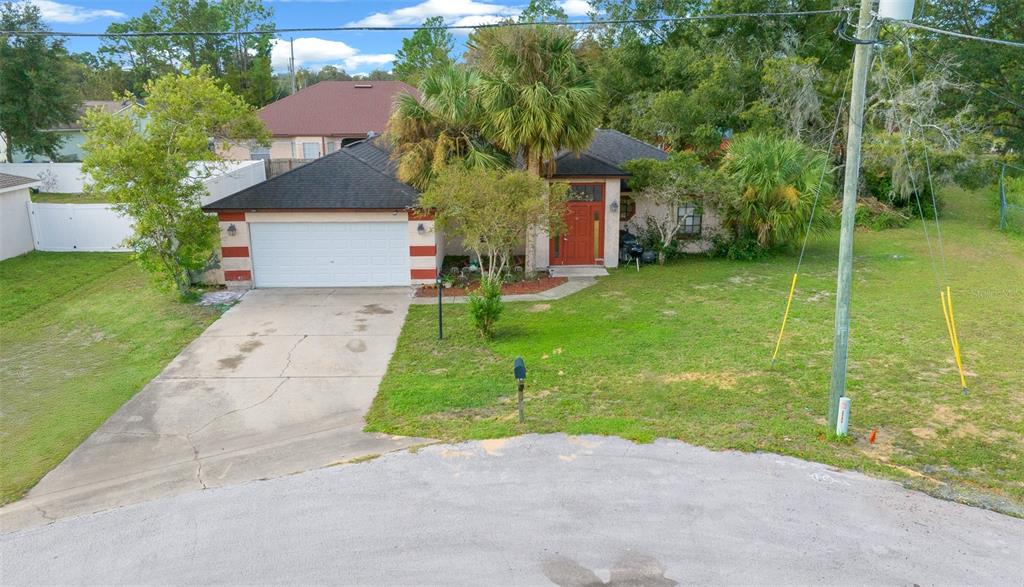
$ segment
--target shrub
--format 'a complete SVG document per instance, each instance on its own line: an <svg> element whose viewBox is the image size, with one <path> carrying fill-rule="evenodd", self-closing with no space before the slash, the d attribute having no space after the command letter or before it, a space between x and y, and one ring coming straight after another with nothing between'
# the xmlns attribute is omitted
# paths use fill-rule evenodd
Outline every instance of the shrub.
<svg viewBox="0 0 1024 587"><path fill-rule="evenodd" d="M875 231L905 227L913 217L908 209L903 209L894 207L873 197L866 196L858 198L856 210L855 225ZM841 200L834 200L830 210L836 218L840 217L842 205Z"/></svg>
<svg viewBox="0 0 1024 587"><path fill-rule="evenodd" d="M814 201L820 189L822 202L827 202L832 194L833 189L828 157L793 139L764 135L748 135L735 139L723 162L722 171L739 186L738 192L720 202L718 206L726 226L730 228L737 240L754 239L761 248L769 248L798 242L807 230ZM828 214L815 214L812 229L822 229L832 224Z"/></svg>
<svg viewBox="0 0 1024 587"><path fill-rule="evenodd" d="M731 260L744 261L751 261L761 259L768 255L768 251L759 244L756 239L748 235L746 236L732 237L720 234L716 234L711 240L712 246L708 253L710 256L723 257Z"/></svg>
<svg viewBox="0 0 1024 587"><path fill-rule="evenodd" d="M501 300L501 281L499 277L494 279L483 279L478 289L471 292L468 297L468 305L470 317L474 326L482 336L489 338L493 335L493 327L503 311L503 304Z"/></svg>

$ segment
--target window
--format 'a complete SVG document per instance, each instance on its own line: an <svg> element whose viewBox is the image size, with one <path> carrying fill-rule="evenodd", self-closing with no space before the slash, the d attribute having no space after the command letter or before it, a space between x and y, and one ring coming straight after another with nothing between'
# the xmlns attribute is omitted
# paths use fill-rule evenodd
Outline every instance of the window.
<svg viewBox="0 0 1024 587"><path fill-rule="evenodd" d="M603 200L603 184L571 184L569 190L568 201L594 202L599 202Z"/></svg>
<svg viewBox="0 0 1024 587"><path fill-rule="evenodd" d="M633 218L636 212L636 203L631 194L623 193L620 197L620 210L619 212L620 222L627 222Z"/></svg>
<svg viewBox="0 0 1024 587"><path fill-rule="evenodd" d="M320 143L302 143L303 158L308 159L314 159L320 157Z"/></svg>
<svg viewBox="0 0 1024 587"><path fill-rule="evenodd" d="M680 223L678 235L684 237L700 237L702 230L702 212L696 203L687 203L677 207L678 218Z"/></svg>
<svg viewBox="0 0 1024 587"><path fill-rule="evenodd" d="M337 144L333 141L328 141L327 144L327 151L328 153L332 153L336 151L337 149Z"/></svg>
<svg viewBox="0 0 1024 587"><path fill-rule="evenodd" d="M270 147L260 146L257 145L250 148L250 160L266 160L270 159Z"/></svg>

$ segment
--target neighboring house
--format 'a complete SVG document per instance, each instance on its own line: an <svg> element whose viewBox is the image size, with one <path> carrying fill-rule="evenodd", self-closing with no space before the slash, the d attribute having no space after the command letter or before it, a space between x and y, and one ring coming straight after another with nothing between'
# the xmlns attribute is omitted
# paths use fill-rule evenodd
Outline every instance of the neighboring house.
<svg viewBox="0 0 1024 587"><path fill-rule="evenodd" d="M276 101L260 109L257 114L266 126L272 137L270 146L234 146L223 154L230 159L314 159L333 152L346 145L384 131L396 97L403 92L419 96L417 89L399 81L323 81L303 89L294 94Z"/></svg>
<svg viewBox="0 0 1024 587"><path fill-rule="evenodd" d="M204 206L219 216L225 282L242 286L269 287L394 286L434 282L445 255L461 252L460 242L447 243L443 235L434 230L433 218L416 212L419 192L396 178L394 162L378 141L363 140L301 167ZM552 240L541 234L533 244L540 269L551 266L618 266L619 231L638 218L645 205L622 188L629 174L621 168L626 161L638 158L665 159L667 153L617 131L599 129L590 147L583 154L561 153L555 158L552 180L569 183L573 196L568 205L566 234ZM691 217L685 225L695 239L711 230L692 207L679 210Z"/></svg>
<svg viewBox="0 0 1024 587"><path fill-rule="evenodd" d="M47 129L39 132L56 133L62 135L64 139L58 149L58 153L55 162L80 162L84 156L82 146L85 140L85 132L82 125L85 113L91 110L102 110L115 115L125 113L133 103L129 101L106 101L88 100L83 102L79 109L79 116L74 123L58 128ZM25 162L52 162L47 155L28 155L15 147L11 160L16 163ZM6 153L7 146L0 136L0 154Z"/></svg>
<svg viewBox="0 0 1024 587"><path fill-rule="evenodd" d="M39 180L30 178L0 173L0 260L6 259L29 252L34 248L33 238L29 213L30 189L39 185Z"/></svg>

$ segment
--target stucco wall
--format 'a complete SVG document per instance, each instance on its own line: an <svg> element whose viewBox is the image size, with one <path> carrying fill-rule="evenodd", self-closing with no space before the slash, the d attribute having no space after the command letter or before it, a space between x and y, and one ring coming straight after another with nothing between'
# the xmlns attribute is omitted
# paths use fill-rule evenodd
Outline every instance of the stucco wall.
<svg viewBox="0 0 1024 587"><path fill-rule="evenodd" d="M23 254L34 249L28 206L30 196L28 187L0 192L0 260Z"/></svg>
<svg viewBox="0 0 1024 587"><path fill-rule="evenodd" d="M711 238L718 232L720 225L720 220L717 210L706 205L703 209L701 233L700 238L686 238L680 240L680 251L688 253L698 253L708 251L711 246ZM645 224L646 216L664 217L668 212L668 207L664 205L658 205L645 198L640 197L636 192L632 194L636 204L636 212L632 219L624 224L624 227L634 234L639 234Z"/></svg>

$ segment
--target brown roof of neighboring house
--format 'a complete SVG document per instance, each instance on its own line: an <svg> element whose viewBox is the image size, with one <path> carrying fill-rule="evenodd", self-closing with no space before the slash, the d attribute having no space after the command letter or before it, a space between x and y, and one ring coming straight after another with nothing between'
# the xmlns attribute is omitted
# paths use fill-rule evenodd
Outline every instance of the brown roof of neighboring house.
<svg viewBox="0 0 1024 587"><path fill-rule="evenodd" d="M395 99L399 93L409 93L418 97L419 93L415 88L399 81L322 81L259 109L258 114L273 136L360 136L372 131L380 134L384 130Z"/></svg>
<svg viewBox="0 0 1024 587"><path fill-rule="evenodd" d="M28 185L39 183L40 180L2 173L0 173L0 191L3 191L20 186L30 186Z"/></svg>
<svg viewBox="0 0 1024 587"><path fill-rule="evenodd" d="M67 131L82 130L84 116L88 111L95 110L102 110L111 114L115 114L127 108L132 103L128 101L100 100L87 100L82 102L78 109L78 118L75 122L57 127L48 129L52 131Z"/></svg>

